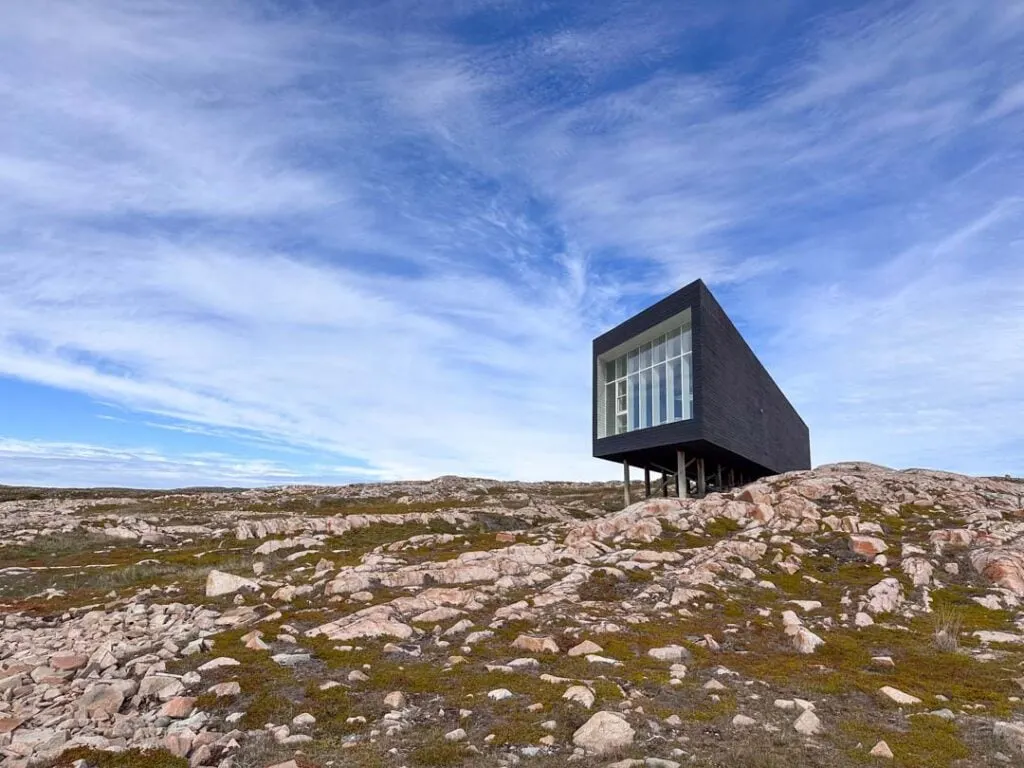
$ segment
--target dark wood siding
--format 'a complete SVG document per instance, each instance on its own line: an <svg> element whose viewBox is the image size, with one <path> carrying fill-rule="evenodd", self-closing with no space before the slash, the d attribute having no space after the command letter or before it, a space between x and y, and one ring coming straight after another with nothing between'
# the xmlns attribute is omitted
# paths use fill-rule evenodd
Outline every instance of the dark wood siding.
<svg viewBox="0 0 1024 768"><path fill-rule="evenodd" d="M701 331L698 341L701 357L700 393L701 437L753 462L778 472L810 468L809 432L806 425L747 344L713 296L704 287L700 305Z"/></svg>
<svg viewBox="0 0 1024 768"><path fill-rule="evenodd" d="M737 467L749 467L756 475L810 468L809 434L807 427L701 280L697 280L646 309L594 340L592 373L593 379L592 420L594 456L619 461L626 459L640 466L656 461L673 470L675 447L715 460L731 460ZM688 307L692 310L694 414L689 420L597 439L597 356L682 311Z"/></svg>

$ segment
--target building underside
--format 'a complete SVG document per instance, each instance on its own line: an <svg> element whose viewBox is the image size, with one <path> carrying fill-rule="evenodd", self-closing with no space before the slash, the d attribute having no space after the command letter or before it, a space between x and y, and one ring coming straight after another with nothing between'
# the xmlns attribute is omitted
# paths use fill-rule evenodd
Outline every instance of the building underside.
<svg viewBox="0 0 1024 768"><path fill-rule="evenodd" d="M630 481L636 481L631 469L642 469L646 496L702 497L708 493L728 490L773 473L768 469L704 441L695 441L677 446L658 446L617 456L612 454L601 458L623 464L625 504L631 503Z"/></svg>

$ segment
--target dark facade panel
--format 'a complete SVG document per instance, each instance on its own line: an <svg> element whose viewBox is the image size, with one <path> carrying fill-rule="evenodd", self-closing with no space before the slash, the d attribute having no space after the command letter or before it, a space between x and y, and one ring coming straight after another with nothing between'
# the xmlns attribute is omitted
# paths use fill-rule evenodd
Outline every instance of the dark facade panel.
<svg viewBox="0 0 1024 768"><path fill-rule="evenodd" d="M809 435L806 425L750 349L703 282L698 279L593 340L593 456L614 461L626 460L635 466L674 470L676 448L682 448L688 455L727 465L751 477L810 467ZM693 381L693 413L691 419L599 438L597 357L687 309L691 309Z"/></svg>
<svg viewBox="0 0 1024 768"><path fill-rule="evenodd" d="M706 287L700 305L701 331L698 343L701 350L701 434L705 439L755 463L777 472L810 468L809 432L806 425Z"/></svg>

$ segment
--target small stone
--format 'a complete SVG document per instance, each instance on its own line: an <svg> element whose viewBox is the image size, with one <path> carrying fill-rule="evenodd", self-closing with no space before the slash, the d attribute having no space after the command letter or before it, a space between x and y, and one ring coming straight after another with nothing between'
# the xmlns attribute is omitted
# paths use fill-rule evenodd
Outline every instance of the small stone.
<svg viewBox="0 0 1024 768"><path fill-rule="evenodd" d="M384 705L392 710L400 710L406 708L407 704L407 699L404 693L400 691L392 691L385 696L383 701Z"/></svg>
<svg viewBox="0 0 1024 768"><path fill-rule="evenodd" d="M538 637L523 634L517 637L513 642L511 647L531 653L559 653L560 649L554 639L550 636Z"/></svg>
<svg viewBox="0 0 1024 768"><path fill-rule="evenodd" d="M158 715L178 719L186 718L193 712L195 705L196 697L188 697L180 696L169 700L158 710Z"/></svg>
<svg viewBox="0 0 1024 768"><path fill-rule="evenodd" d="M806 736L815 735L821 731L821 723L819 718L809 709L801 713L794 723L793 726L796 731Z"/></svg>
<svg viewBox="0 0 1024 768"><path fill-rule="evenodd" d="M570 649L567 653L568 656L573 657L584 655L601 653L603 649L601 646L589 640L585 640Z"/></svg>
<svg viewBox="0 0 1024 768"><path fill-rule="evenodd" d="M88 663L90 657L80 654L59 654L50 658L49 665L52 669L60 671L74 671L85 667Z"/></svg>
<svg viewBox="0 0 1024 768"><path fill-rule="evenodd" d="M922 700L888 685L881 688L879 692L898 704L903 705L912 705L921 704Z"/></svg>
<svg viewBox="0 0 1024 768"><path fill-rule="evenodd" d="M505 700L513 696L512 692L507 689L501 688L499 689L495 689L488 692L488 698L497 701Z"/></svg>
<svg viewBox="0 0 1024 768"><path fill-rule="evenodd" d="M663 647L653 648L648 651L648 656L659 661L670 662L679 662L691 659L691 654L685 647L677 645L670 645Z"/></svg>
<svg viewBox="0 0 1024 768"><path fill-rule="evenodd" d="M732 721L732 725L735 727L749 727L757 724L756 720L748 716L741 714L737 714Z"/></svg>
<svg viewBox="0 0 1024 768"><path fill-rule="evenodd" d="M451 742L457 742L465 740L467 736L467 734L465 730L461 728L456 729L444 734L444 740Z"/></svg>
<svg viewBox="0 0 1024 768"><path fill-rule="evenodd" d="M887 545L882 539L872 536L852 534L849 538L849 544L850 550L854 553L870 559L884 552L888 549Z"/></svg>
<svg viewBox="0 0 1024 768"><path fill-rule="evenodd" d="M816 648L824 644L824 640L820 637L806 628L801 626L796 628L796 631L792 634L794 648L800 653L805 654L811 654L815 652Z"/></svg>
<svg viewBox="0 0 1024 768"><path fill-rule="evenodd" d="M204 672L227 666L239 666L240 662L233 658L227 657L219 657L205 663L197 668L196 672Z"/></svg>
<svg viewBox="0 0 1024 768"><path fill-rule="evenodd" d="M316 719L311 713L301 713L292 718L292 725L295 727L303 728L315 725Z"/></svg>
<svg viewBox="0 0 1024 768"><path fill-rule="evenodd" d="M594 704L595 698L595 693L589 688L582 685L575 685L570 687L563 693L562 698L566 700L580 704L589 709Z"/></svg>
<svg viewBox="0 0 1024 768"><path fill-rule="evenodd" d="M854 625L861 628L873 625L874 621L870 615L862 611L858 611L854 618Z"/></svg>
<svg viewBox="0 0 1024 768"><path fill-rule="evenodd" d="M218 697L227 697L240 695L241 691L240 684L234 680L213 685L207 691Z"/></svg>
<svg viewBox="0 0 1024 768"><path fill-rule="evenodd" d="M884 740L880 740L869 752L871 756L884 758L887 759L894 759L894 754L888 745Z"/></svg>

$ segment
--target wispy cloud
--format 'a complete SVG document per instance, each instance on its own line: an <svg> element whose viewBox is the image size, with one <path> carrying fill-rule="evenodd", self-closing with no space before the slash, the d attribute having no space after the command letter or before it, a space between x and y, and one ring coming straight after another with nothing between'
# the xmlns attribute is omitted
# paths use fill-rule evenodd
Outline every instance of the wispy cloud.
<svg viewBox="0 0 1024 768"><path fill-rule="evenodd" d="M0 461L4 465L5 479L16 478L19 485L58 485L66 487L123 486L125 478L131 478L134 486L151 487L219 486L242 487L293 484L388 480L387 474L363 467L325 464L298 468L266 460L242 460L235 456L213 452L169 455L155 449L122 449L86 444L0 439Z"/></svg>
<svg viewBox="0 0 1024 768"><path fill-rule="evenodd" d="M42 2L6 8L0 31L0 315L0 374L88 395L165 426L318 452L389 477L458 473L518 477L603 476L609 471L589 458L589 339L628 312L698 276L708 279L811 425L816 461L861 457L897 464L934 464L977 471L1020 471L1024 463L1021 429L1005 415L1022 409L1024 264L1020 241L1024 66L1014 52L1024 30L1021 4L906 3L832 15L802 3L750 6L729 15L707 4L623 3L573 6L557 21L539 5L385 3L297 11L274 3ZM137 470L110 457L124 479ZM23 448L31 433L9 433Z"/></svg>

